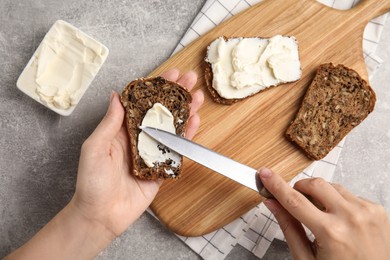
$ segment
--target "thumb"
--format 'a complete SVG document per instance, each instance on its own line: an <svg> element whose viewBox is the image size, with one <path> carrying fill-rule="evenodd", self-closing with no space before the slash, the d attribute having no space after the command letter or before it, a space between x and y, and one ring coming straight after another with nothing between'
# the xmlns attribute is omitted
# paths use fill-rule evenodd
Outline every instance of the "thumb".
<svg viewBox="0 0 390 260"><path fill-rule="evenodd" d="M109 142L113 140L121 128L123 124L124 116L124 109L120 101L118 93L113 91L110 98L110 104L107 113L91 135L91 138L97 142L101 141L105 142Z"/></svg>

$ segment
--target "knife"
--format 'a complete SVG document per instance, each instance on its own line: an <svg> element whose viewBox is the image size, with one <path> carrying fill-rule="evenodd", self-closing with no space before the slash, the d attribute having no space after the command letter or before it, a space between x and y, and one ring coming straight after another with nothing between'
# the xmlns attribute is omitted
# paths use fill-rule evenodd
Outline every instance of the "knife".
<svg viewBox="0 0 390 260"><path fill-rule="evenodd" d="M191 141L185 138L160 129L149 127L141 127L142 131L163 145L184 156L206 167L247 187L260 193L263 197L270 198L275 198L264 186L256 176L257 170L229 158L201 145Z"/></svg>
<svg viewBox="0 0 390 260"><path fill-rule="evenodd" d="M212 170L257 192L262 196L268 199L275 199L275 197L265 188L260 179L256 177L257 170L236 161L218 153L208 148L182 137L160 129L149 127L141 127L141 130L158 142L166 146L176 152ZM314 206L323 211L325 210L322 204L309 195L302 193Z"/></svg>

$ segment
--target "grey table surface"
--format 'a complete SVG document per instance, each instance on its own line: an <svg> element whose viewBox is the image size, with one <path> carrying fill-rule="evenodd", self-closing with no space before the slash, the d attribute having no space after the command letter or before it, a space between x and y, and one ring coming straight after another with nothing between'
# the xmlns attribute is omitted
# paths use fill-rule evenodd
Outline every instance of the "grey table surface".
<svg viewBox="0 0 390 260"><path fill-rule="evenodd" d="M106 111L111 90L119 91L132 79L146 75L167 59L205 1L201 0L164 1L154 0L135 1L115 0L108 1L80 0L0 0L0 197L0 258L4 256L27 241L69 201L74 192L80 148L83 142L96 126ZM71 117L61 117L28 97L18 90L15 84L19 75L49 28L58 19L65 20L101 41L111 50L107 61ZM390 20L384 29L378 54L384 61L370 83L378 95L375 111L358 127L349 134L336 171L334 181L344 185L356 194L382 204L390 212L390 85ZM99 255L96 259L198 259L199 257L173 234L152 217L146 213L121 236ZM284 242L273 242L264 259L289 259L288 250ZM225 259L256 259L254 255L237 245Z"/></svg>

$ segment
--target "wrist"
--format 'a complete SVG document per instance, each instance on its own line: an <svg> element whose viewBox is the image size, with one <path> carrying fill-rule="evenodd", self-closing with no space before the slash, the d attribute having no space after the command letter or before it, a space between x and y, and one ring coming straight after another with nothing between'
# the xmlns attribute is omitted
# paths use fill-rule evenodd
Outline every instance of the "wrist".
<svg viewBox="0 0 390 260"><path fill-rule="evenodd" d="M61 223L66 223L63 228L64 234L64 240L70 234L77 242L82 244L83 251L89 252L88 256L91 257L96 255L109 245L116 236L104 225L98 221L89 218L85 216L82 212L74 203L73 198L69 203L60 213Z"/></svg>
<svg viewBox="0 0 390 260"><path fill-rule="evenodd" d="M67 206L63 209L29 241L24 245L16 250L7 257L10 259L91 259L104 249L116 237L104 225L88 219L84 217L71 201Z"/></svg>

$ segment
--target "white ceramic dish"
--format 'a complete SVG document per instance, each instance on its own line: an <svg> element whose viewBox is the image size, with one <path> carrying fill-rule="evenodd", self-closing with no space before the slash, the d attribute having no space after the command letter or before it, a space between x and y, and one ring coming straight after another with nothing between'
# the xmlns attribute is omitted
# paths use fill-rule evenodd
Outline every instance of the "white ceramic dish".
<svg viewBox="0 0 390 260"><path fill-rule="evenodd" d="M44 38L20 75L16 85L24 93L43 105L57 113L64 116L69 116L73 111L88 88L107 58L109 52L107 47L70 24L61 20L57 20L53 25Z"/></svg>

